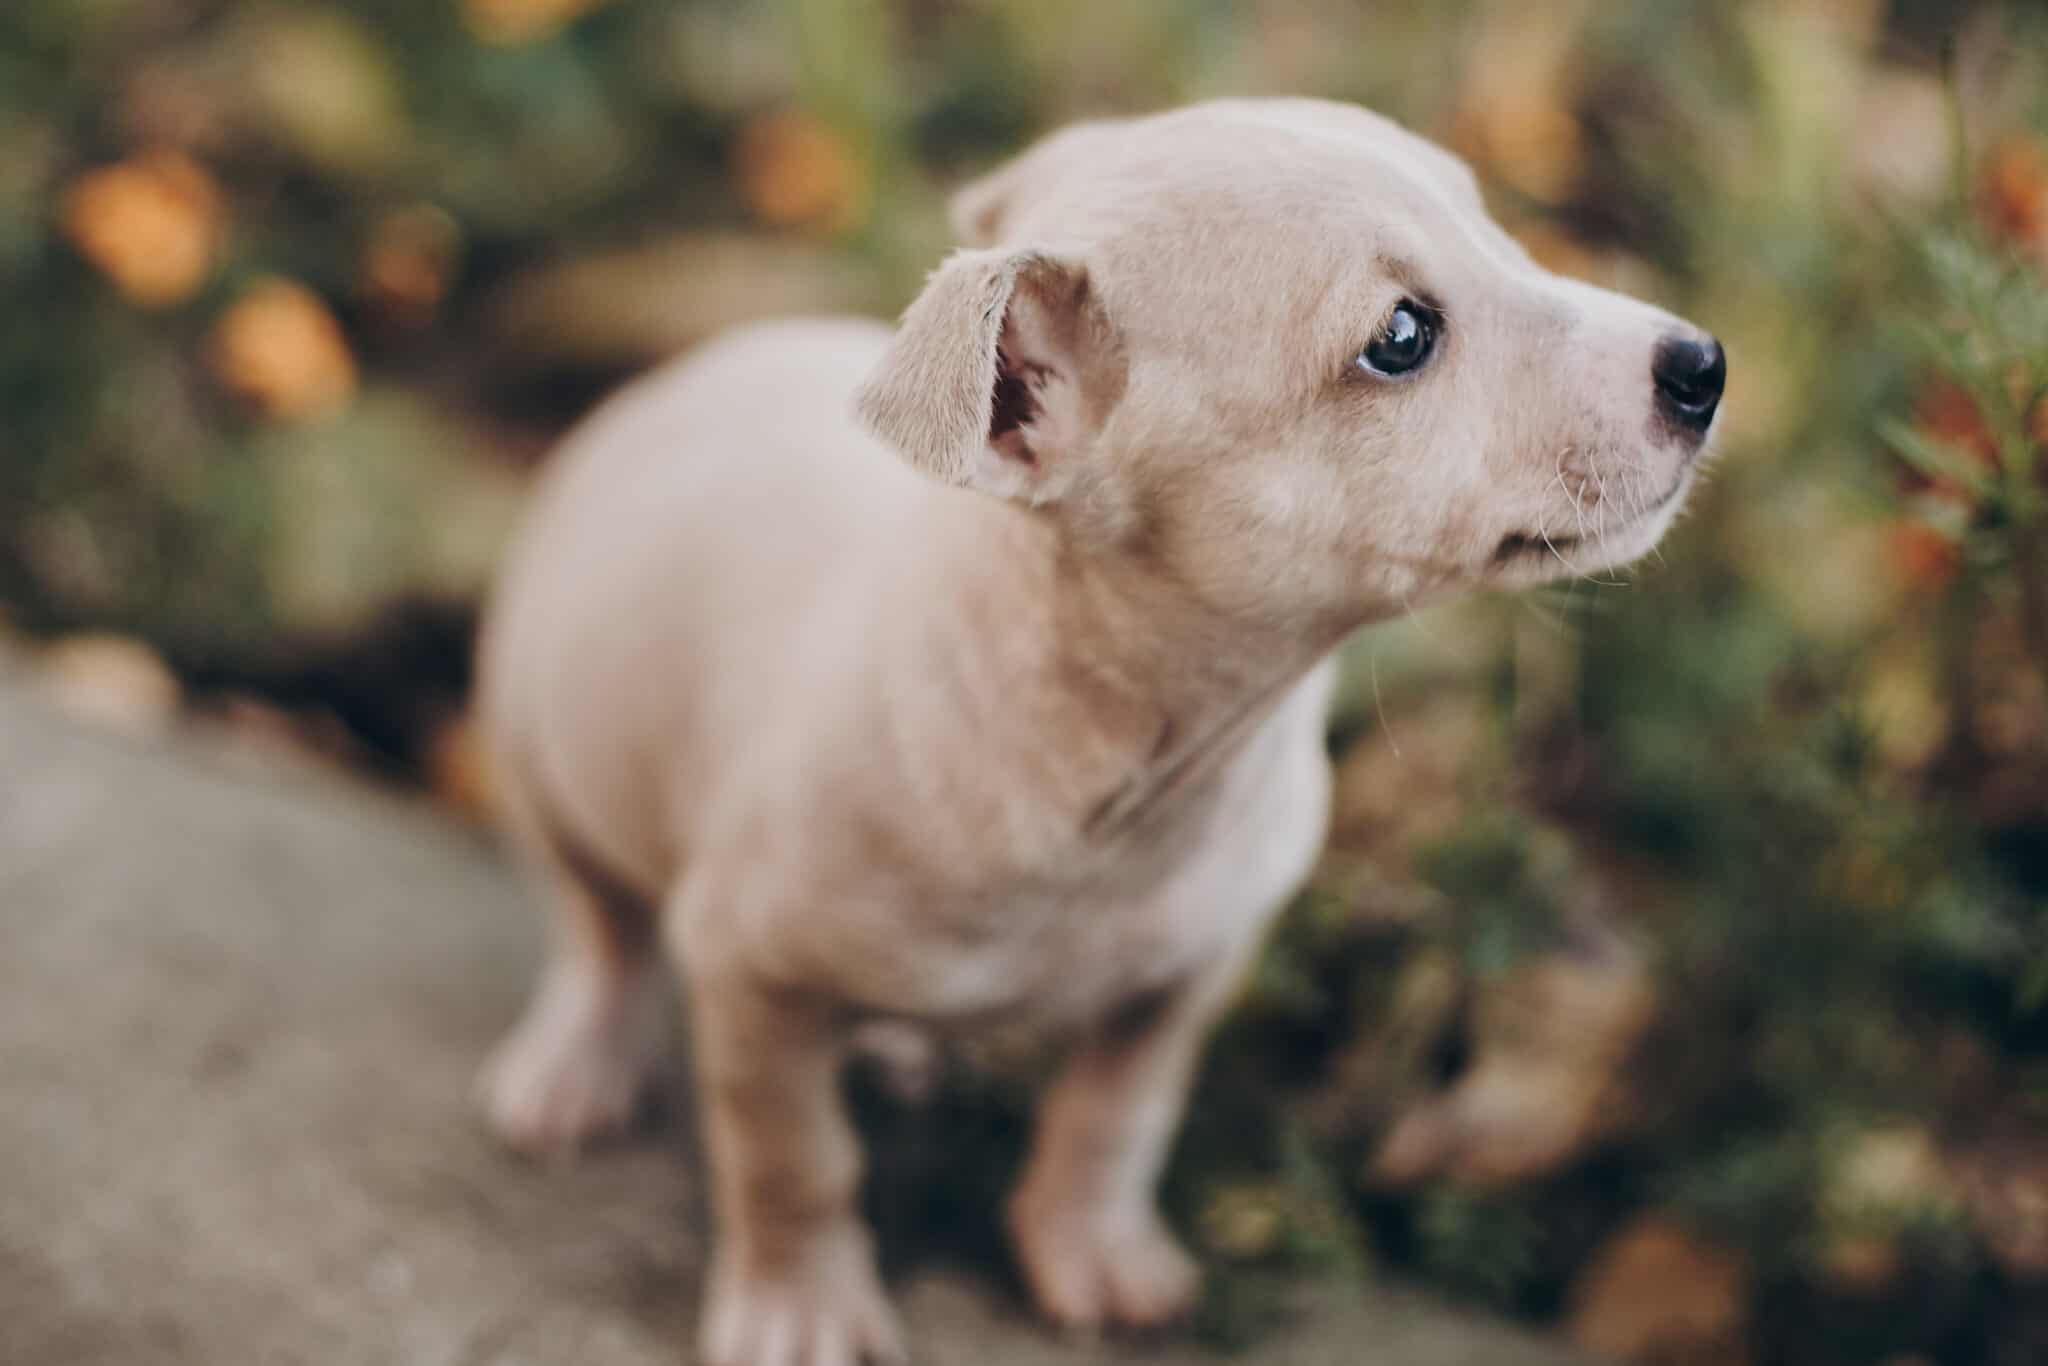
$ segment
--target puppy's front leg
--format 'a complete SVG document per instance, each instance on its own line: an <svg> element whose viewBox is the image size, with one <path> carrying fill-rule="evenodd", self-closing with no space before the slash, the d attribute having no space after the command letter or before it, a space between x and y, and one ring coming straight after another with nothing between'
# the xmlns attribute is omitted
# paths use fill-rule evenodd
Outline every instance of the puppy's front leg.
<svg viewBox="0 0 2048 1366"><path fill-rule="evenodd" d="M1089 1329L1107 1322L1143 1328L1177 1317L1191 1305L1199 1284L1198 1269L1167 1228L1155 1204L1155 1188L1182 1114L1188 1086L1205 1037L1236 981L1243 959L1237 955L1175 990L1134 1003L1085 1042L1040 1105L1031 1158L1009 1206L1009 1227L1024 1271L1042 1311L1066 1326Z"/></svg>
<svg viewBox="0 0 2048 1366"><path fill-rule="evenodd" d="M771 989L741 974L690 963L686 957L696 1070L713 1185L716 1243L700 1333L704 1366L855 1366L859 1362L902 1363L901 1337L875 1269L869 1233L859 1219L855 1203L861 1164L856 1138L842 1110L838 1084L844 1046L827 1004Z"/></svg>

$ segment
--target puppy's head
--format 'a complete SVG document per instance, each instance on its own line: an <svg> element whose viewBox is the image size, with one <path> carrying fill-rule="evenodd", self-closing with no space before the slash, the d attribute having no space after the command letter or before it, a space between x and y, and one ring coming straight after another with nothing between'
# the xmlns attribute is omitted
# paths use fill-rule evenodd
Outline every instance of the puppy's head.
<svg viewBox="0 0 2048 1366"><path fill-rule="evenodd" d="M1303 100L1225 101L1140 120L1078 125L1048 139L955 200L956 225L973 244L944 263L912 306L860 403L869 425L930 475L1044 508L1085 547L1142 552L1215 605L1282 618L1354 623L1459 587L1593 572L1633 559L1655 544L1689 489L1721 395L1726 362L1713 338L1657 308L1543 271L1487 215L1469 171L1448 153L1357 107Z"/></svg>

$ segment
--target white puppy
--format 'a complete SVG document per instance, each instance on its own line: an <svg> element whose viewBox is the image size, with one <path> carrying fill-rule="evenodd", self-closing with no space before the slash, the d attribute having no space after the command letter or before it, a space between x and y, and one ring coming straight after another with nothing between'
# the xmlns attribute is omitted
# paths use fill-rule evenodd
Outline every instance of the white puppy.
<svg viewBox="0 0 2048 1366"><path fill-rule="evenodd" d="M487 1108L500 1133L526 1149L567 1148L627 1120L656 1046L649 1002L665 960L685 978L718 1228L701 1348L710 1366L842 1366L903 1351L854 1205L861 1164L836 1085L851 1030L866 1020L1057 1027L1077 1043L1046 1100L1008 1225L1043 1310L1067 1324L1152 1324L1185 1308L1197 1277L1154 1208L1154 1188L1206 1030L1323 841L1328 787L1322 735L1333 648L1360 625L1475 585L1523 584L1626 562L1655 544L1687 491L1723 387L1719 344L1658 309L1542 271L1488 218L1469 172L1448 154L1357 107L1259 99L1067 129L960 196L955 217L972 246L944 261L896 330L858 321L789 321L747 328L629 388L569 441L502 580L483 640L483 705L515 832L556 905L557 951L532 1008L485 1075Z"/></svg>

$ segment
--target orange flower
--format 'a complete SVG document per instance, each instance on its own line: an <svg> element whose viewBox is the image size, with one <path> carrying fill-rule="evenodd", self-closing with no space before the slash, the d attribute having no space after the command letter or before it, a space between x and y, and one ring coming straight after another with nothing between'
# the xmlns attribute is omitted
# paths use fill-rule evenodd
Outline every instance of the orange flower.
<svg viewBox="0 0 2048 1366"><path fill-rule="evenodd" d="M276 419L301 420L328 415L342 406L355 390L355 363L336 319L315 293L295 282L275 278L261 281L244 293L215 326L211 344L211 362L222 383Z"/></svg>
<svg viewBox="0 0 2048 1366"><path fill-rule="evenodd" d="M211 267L222 224L221 196L216 182L197 162L175 150L157 150L90 172L79 179L64 193L62 227L79 253L108 276L127 298L144 307L163 307L188 299L203 283Z"/></svg>
<svg viewBox="0 0 2048 1366"><path fill-rule="evenodd" d="M375 224L362 256L360 271L362 293L383 315L402 326L417 327L430 321L449 288L459 248L459 230L449 214L426 204L384 214Z"/></svg>
<svg viewBox="0 0 2048 1366"><path fill-rule="evenodd" d="M2013 137L1993 151L1978 186L1978 210L1987 227L1995 235L2012 244L2048 256L2048 157L2039 141Z"/></svg>
<svg viewBox="0 0 2048 1366"><path fill-rule="evenodd" d="M1974 399L1963 387L1945 379L1935 379L1922 389L1914 405L1913 425L1928 438L1964 455L1988 472L1995 472L2000 464L1997 442ZM1907 467L1901 474L1901 486L1907 493L1923 493L1970 507L1975 501L1967 489L1955 481Z"/></svg>
<svg viewBox="0 0 2048 1366"><path fill-rule="evenodd" d="M576 18L606 2L602 0L463 0L464 17L472 31L486 42L508 45L529 42L545 38Z"/></svg>
<svg viewBox="0 0 2048 1366"><path fill-rule="evenodd" d="M736 147L736 168L742 197L759 220L776 227L809 227L840 231L859 220L863 187L861 168L844 135L811 114L793 110L758 117L743 129Z"/></svg>
<svg viewBox="0 0 2048 1366"><path fill-rule="evenodd" d="M1995 468L1998 460L1997 444L1974 399L1964 388L1948 380L1938 379L1922 390L1915 405L1915 425L1928 436L1968 453L1988 469Z"/></svg>
<svg viewBox="0 0 2048 1366"><path fill-rule="evenodd" d="M1944 586L1955 576L1961 565L1960 549L1955 541L1926 523L1918 520L1906 519L1894 522L1888 530L1890 560L1903 585L1909 589L1919 591L1934 591Z"/></svg>

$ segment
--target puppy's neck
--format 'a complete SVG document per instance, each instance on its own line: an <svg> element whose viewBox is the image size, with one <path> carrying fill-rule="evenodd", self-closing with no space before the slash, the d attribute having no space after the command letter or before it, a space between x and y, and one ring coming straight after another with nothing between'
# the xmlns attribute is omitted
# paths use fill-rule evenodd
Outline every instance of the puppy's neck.
<svg viewBox="0 0 2048 1366"><path fill-rule="evenodd" d="M1058 646L1078 669L1093 665L1121 694L1129 715L1142 718L1142 749L1126 749L1126 771L1089 812L1083 827L1092 840L1114 840L1227 764L1289 692L1335 645L1342 635L1308 626L1239 619L1199 599L1148 556L1120 552L1089 557L1071 556L1059 589L1066 614Z"/></svg>
<svg viewBox="0 0 2048 1366"><path fill-rule="evenodd" d="M990 652L970 706L985 740L1017 751L1020 770L1042 776L1047 795L1065 807L1090 842L1113 840L1225 765L1298 681L1342 640L1341 628L1242 620L1201 598L1143 549L1083 549L1046 517L1005 505L960 547L965 558L953 602L961 628Z"/></svg>

